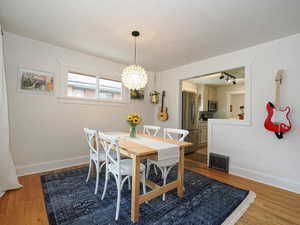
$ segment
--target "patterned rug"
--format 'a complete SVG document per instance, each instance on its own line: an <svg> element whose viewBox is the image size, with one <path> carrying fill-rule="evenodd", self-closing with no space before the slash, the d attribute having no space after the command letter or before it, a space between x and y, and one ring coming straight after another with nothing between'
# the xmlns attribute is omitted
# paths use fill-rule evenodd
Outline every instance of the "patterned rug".
<svg viewBox="0 0 300 225"><path fill-rule="evenodd" d="M140 205L140 221L135 224L142 225L209 225L234 224L242 215L247 209L255 197L254 193L231 186L187 170L185 172L185 191L184 198L178 198L175 190L168 192L166 196L166 201L162 201L161 196L152 200L147 204ZM116 184L113 178L110 179L105 199L101 201L101 196L103 189L105 171L101 172L99 186L98 194L94 196L95 180L93 176L87 184L85 181L88 170L87 166L62 172L45 175L41 177L49 223L51 225L125 225L132 224L130 220L131 198L131 191L128 190L127 181L123 189L122 194L119 221L115 221L116 198L117 194ZM161 184L161 178L152 172L150 175L152 181ZM176 178L176 167L170 173L168 183Z"/></svg>

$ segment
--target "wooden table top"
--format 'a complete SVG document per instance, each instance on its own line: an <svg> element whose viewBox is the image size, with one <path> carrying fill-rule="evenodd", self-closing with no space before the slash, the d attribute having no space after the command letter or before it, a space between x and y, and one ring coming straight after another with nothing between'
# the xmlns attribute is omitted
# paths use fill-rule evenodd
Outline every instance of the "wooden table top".
<svg viewBox="0 0 300 225"><path fill-rule="evenodd" d="M132 154L139 156L143 156L155 154L157 153L157 150L156 150L152 148L129 140L120 138L119 143L121 148L131 153ZM146 135L144 134L137 134L137 136L148 138L155 140L164 142L177 145L181 148L182 148L193 145L191 144L193 143L182 141L180 143L180 141L162 138L162 137ZM105 133L109 135L110 132ZM121 133L125 133L127 132L123 132Z"/></svg>

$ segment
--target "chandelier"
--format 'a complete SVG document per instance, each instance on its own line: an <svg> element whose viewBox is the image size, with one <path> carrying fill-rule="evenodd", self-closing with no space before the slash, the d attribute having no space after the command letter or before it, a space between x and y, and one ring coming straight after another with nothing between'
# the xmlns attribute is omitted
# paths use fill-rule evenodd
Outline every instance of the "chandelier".
<svg viewBox="0 0 300 225"><path fill-rule="evenodd" d="M145 87L148 81L148 77L146 72L144 68L141 66L136 64L136 38L141 34L137 31L134 31L133 30L132 35L135 39L134 58L134 64L132 65L130 65L123 69L122 76L122 82L124 85L126 87L131 90L137 90L141 89Z"/></svg>

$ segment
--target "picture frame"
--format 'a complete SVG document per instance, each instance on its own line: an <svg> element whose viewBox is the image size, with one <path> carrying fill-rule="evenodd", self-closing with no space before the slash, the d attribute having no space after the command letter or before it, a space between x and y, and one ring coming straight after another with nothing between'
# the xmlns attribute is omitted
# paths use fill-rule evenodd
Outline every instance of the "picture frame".
<svg viewBox="0 0 300 225"><path fill-rule="evenodd" d="M47 95L52 96L50 95L54 95L54 73L47 72L36 70L24 68L19 68L18 75L18 86L17 88L18 92L32 94Z"/></svg>

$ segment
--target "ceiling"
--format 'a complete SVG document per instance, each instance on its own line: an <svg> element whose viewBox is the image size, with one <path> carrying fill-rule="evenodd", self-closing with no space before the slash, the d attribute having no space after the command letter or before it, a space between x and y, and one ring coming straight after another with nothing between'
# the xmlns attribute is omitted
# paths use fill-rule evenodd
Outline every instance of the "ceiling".
<svg viewBox="0 0 300 225"><path fill-rule="evenodd" d="M0 0L0 21L4 26L5 30L34 39L43 41L126 64L133 63L133 40L130 32L136 28L142 34L138 40L138 62L145 66L146 70L159 71L248 47L260 43L294 34L300 32L300 0L229 0L223 1L215 0L109 0Z"/></svg>
<svg viewBox="0 0 300 225"><path fill-rule="evenodd" d="M196 84L208 85L215 86L225 86L232 85L232 83L226 83L224 78L220 80L221 72L218 73L210 74L197 77L192 79L187 80L185 81L190 82ZM240 67L242 68L230 69L232 70L223 71L235 77L236 84L244 84L244 78L245 74L244 67Z"/></svg>

